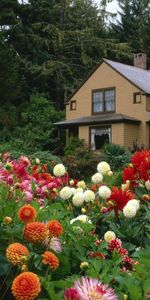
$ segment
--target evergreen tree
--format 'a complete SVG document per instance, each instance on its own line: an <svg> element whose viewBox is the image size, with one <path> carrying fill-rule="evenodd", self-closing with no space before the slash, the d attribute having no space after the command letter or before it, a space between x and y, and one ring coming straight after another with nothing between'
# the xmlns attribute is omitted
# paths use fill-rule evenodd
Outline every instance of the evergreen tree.
<svg viewBox="0 0 150 300"><path fill-rule="evenodd" d="M118 1L120 8L119 13L120 17L120 21L117 22L117 24L113 23L112 26L113 31L115 36L122 42L127 43L131 48L133 53L143 52L147 54L149 58L150 56L150 4L149 0L118 0Z"/></svg>

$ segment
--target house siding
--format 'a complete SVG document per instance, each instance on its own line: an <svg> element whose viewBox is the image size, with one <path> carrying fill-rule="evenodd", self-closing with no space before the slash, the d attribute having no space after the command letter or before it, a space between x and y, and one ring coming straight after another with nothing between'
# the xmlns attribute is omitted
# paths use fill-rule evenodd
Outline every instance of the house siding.
<svg viewBox="0 0 150 300"><path fill-rule="evenodd" d="M89 126L79 126L79 137L80 139L84 139L85 143L88 144L89 144Z"/></svg>
<svg viewBox="0 0 150 300"><path fill-rule="evenodd" d="M133 148L133 144L137 142L139 139L139 127L138 125L130 124L124 124L124 146L127 148L131 148L131 149Z"/></svg>
<svg viewBox="0 0 150 300"><path fill-rule="evenodd" d="M135 86L107 64L103 62L81 87L73 96L70 100L76 100L76 110L70 111L70 104L66 105L66 119L68 120L92 115L92 90L100 89L104 89L112 87L115 87L116 91L116 101L115 105L116 109L115 112L127 115L141 120L141 125L137 127L132 126L125 126L123 132L123 124L112 124L112 143L118 143L122 145L127 145L131 146L131 140L133 143L133 136L136 134L138 140L138 144L148 147L149 143L148 129L146 127L146 123L149 119L149 114L145 111L150 111L150 104L145 95L141 95L141 103L134 103L133 98L135 93L141 93L140 89ZM87 143L89 140L88 130L88 126L83 126L79 131L79 138L84 138ZM132 137L129 137L128 130L133 129ZM128 135L129 142L127 142L127 137ZM138 137L137 134L137 129L134 128L138 128Z"/></svg>
<svg viewBox="0 0 150 300"><path fill-rule="evenodd" d="M120 145L124 146L124 124L122 123L118 123L120 124L112 124L112 143L116 144L120 144Z"/></svg>

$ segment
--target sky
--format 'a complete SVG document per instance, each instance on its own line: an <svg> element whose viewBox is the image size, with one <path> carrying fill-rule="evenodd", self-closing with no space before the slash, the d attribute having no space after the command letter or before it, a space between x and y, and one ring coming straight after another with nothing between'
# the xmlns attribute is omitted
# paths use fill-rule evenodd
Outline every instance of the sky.
<svg viewBox="0 0 150 300"><path fill-rule="evenodd" d="M107 7L108 11L115 13L117 12L118 6L118 5L116 0L112 0L111 2L107 4ZM100 4L100 0L94 0L95 3Z"/></svg>

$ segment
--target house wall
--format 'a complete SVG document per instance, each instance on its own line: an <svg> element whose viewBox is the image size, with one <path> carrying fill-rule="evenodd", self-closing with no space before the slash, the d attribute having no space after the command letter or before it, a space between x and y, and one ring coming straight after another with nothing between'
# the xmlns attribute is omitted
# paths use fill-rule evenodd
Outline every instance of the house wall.
<svg viewBox="0 0 150 300"><path fill-rule="evenodd" d="M70 101L76 99L77 109L73 111L70 111L70 105L66 105L66 118L67 120L86 116L90 116L92 111L92 90L97 89L115 87L116 89L116 113L121 113L129 116L134 117L142 121L141 125L139 125L138 143L147 146L149 145L149 141L147 139L146 127L145 122L149 119L146 110L146 96L142 95L141 98L141 103L133 103L133 94L141 91L126 79L120 75L117 71L113 70L110 66L103 62L99 67L75 94ZM113 134L113 139L117 141L119 140L122 141L121 132L118 138L117 135ZM84 135L83 131L86 127L82 128L82 135ZM116 124L116 128L118 129L118 124ZM114 123L112 128L115 128ZM84 134L87 135L87 133Z"/></svg>
<svg viewBox="0 0 150 300"><path fill-rule="evenodd" d="M85 143L89 144L89 126L79 126L79 137L80 139L84 139Z"/></svg>
<svg viewBox="0 0 150 300"><path fill-rule="evenodd" d="M122 123L118 123L116 124L112 124L112 143L116 144L120 144L120 145L124 146L124 124Z"/></svg>
<svg viewBox="0 0 150 300"><path fill-rule="evenodd" d="M124 146L127 148L131 148L133 147L133 143L136 143L138 141L139 137L139 125L129 124L124 124Z"/></svg>

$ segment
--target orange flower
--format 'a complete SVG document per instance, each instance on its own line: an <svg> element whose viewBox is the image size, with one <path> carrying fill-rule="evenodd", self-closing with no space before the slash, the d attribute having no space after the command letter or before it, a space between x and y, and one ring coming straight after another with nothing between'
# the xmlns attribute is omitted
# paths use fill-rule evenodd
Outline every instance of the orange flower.
<svg viewBox="0 0 150 300"><path fill-rule="evenodd" d="M47 223L47 228L50 236L55 237L56 237L60 236L63 232L63 228L61 224L56 220L52 220Z"/></svg>
<svg viewBox="0 0 150 300"><path fill-rule="evenodd" d="M37 275L31 272L24 272L20 274L14 279L12 286L12 293L16 300L33 300L37 297L41 290L41 287L39 279Z"/></svg>
<svg viewBox="0 0 150 300"><path fill-rule="evenodd" d="M48 264L52 270L54 270L58 268L59 266L59 261L57 257L51 252L49 251L45 251L43 255L42 254L43 259L42 260L43 264L47 265Z"/></svg>
<svg viewBox="0 0 150 300"><path fill-rule="evenodd" d="M29 250L23 245L19 243L12 243L14 244L10 244L6 250L6 254L7 260L13 264L14 265L21 264L22 260L22 257L26 257L28 261L29 254Z"/></svg>
<svg viewBox="0 0 150 300"><path fill-rule="evenodd" d="M37 213L34 207L33 207L29 204L27 204L25 205L19 209L18 213L18 217L21 221L25 222L32 221L36 218L37 214Z"/></svg>
<svg viewBox="0 0 150 300"><path fill-rule="evenodd" d="M30 222L32 223L27 223L24 230L24 238L28 241L32 243L39 243L43 242L44 238L45 240L46 234L46 229L45 224L44 224L40 222Z"/></svg>

